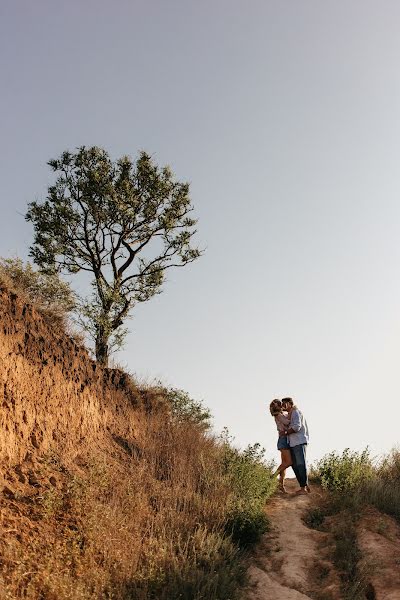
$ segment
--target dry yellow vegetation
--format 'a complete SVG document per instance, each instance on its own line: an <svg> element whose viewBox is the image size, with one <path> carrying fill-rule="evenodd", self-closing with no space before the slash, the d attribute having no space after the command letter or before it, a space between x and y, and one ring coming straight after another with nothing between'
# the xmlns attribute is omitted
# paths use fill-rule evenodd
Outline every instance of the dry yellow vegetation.
<svg viewBox="0 0 400 600"><path fill-rule="evenodd" d="M0 599L61 600L112 599L235 598L243 573L238 542L252 537L263 525L262 505L274 488L268 468L261 463L254 449L241 454L194 423L174 419L161 389L142 389L122 371L102 368L90 359L85 349L46 320L28 303L0 284L0 400L2 407L0 419ZM241 484L240 477L248 477L248 483ZM240 496L252 493L251 501Z"/></svg>

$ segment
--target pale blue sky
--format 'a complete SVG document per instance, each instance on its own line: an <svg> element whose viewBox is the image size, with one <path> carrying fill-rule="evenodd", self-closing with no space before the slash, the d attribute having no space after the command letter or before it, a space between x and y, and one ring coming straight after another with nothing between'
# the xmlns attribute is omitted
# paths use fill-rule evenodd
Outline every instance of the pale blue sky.
<svg viewBox="0 0 400 600"><path fill-rule="evenodd" d="M311 456L315 458L332 449L371 447L374 453L386 451L399 440L400 280L400 3L393 1L288 2L221 0L187 1L19 1L3 0L0 5L1 115L1 222L0 255L27 255L32 229L23 219L27 202L44 196L50 175L45 161L79 145L102 145L115 157L145 149L161 164L169 163L180 179L189 180L199 222L199 240L208 250L199 262L170 274L164 293L136 310L127 347L117 359L141 377L159 378L204 400L214 413L217 430L227 425L240 444L259 441L275 456L275 427L265 408L272 398L293 395L307 415L312 435Z"/></svg>

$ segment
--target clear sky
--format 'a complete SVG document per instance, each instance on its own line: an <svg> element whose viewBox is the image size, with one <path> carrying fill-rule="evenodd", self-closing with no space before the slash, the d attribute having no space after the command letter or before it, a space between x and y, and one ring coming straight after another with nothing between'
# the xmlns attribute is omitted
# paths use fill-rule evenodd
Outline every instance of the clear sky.
<svg viewBox="0 0 400 600"><path fill-rule="evenodd" d="M396 1L349 0L345 2L242 0L105 1L3 0L0 4L1 93L0 98L0 198L1 216L0 255L26 257L33 232L23 217L28 201L43 198L51 176L45 161L80 145L102 145L115 158L145 149L161 164L170 164L179 179L189 181L198 219L199 242L208 248L204 258L170 275L163 294L135 310L128 344L117 360L144 379L160 378L204 401L213 411L217 430L227 425L240 445L258 441L275 457L276 433L266 407L272 398L292 395L306 414L312 434L310 449L313 459L333 449L370 447L376 455L390 449L399 440L400 282L400 4Z"/></svg>

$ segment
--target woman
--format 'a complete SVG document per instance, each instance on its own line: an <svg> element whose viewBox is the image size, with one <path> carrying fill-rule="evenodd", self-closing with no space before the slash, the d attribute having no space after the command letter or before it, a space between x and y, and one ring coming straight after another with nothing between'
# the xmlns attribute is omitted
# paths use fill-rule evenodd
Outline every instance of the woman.
<svg viewBox="0 0 400 600"><path fill-rule="evenodd" d="M279 474L279 487L282 492L287 493L284 486L285 470L292 465L292 461L291 457L290 448L287 437L286 432L290 423L290 420L287 413L283 411L281 400L275 399L270 404L270 413L275 419L279 435L278 439L277 448L281 454L281 463L273 475L275 476Z"/></svg>

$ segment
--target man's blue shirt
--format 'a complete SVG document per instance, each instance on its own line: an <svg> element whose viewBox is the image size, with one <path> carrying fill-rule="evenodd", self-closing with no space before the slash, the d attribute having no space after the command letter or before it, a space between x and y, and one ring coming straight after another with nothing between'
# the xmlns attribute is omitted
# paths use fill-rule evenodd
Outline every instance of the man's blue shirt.
<svg viewBox="0 0 400 600"><path fill-rule="evenodd" d="M291 418L289 427L295 432L288 435L288 439L290 447L293 447L302 444L307 444L309 440L309 435L307 423L303 415L299 409L294 409L291 413Z"/></svg>

